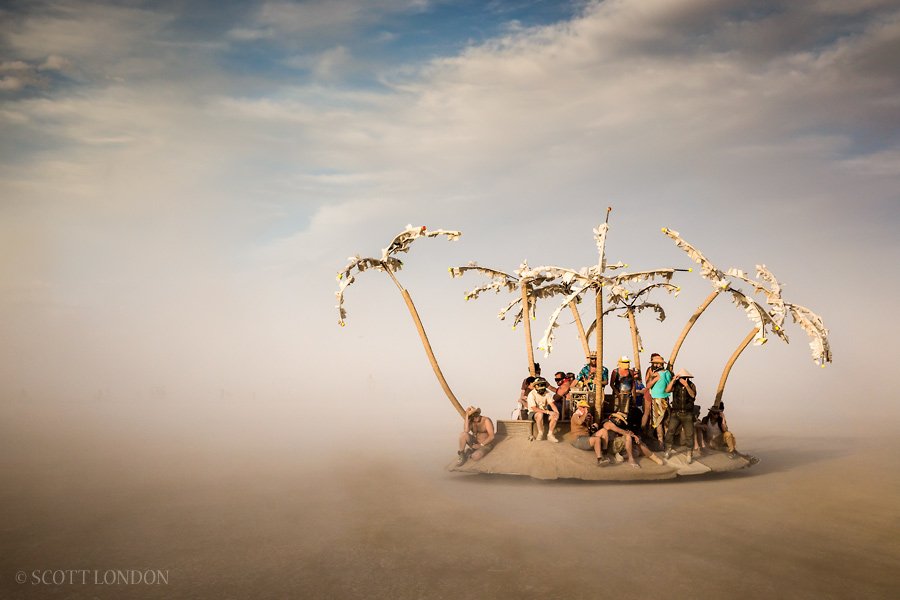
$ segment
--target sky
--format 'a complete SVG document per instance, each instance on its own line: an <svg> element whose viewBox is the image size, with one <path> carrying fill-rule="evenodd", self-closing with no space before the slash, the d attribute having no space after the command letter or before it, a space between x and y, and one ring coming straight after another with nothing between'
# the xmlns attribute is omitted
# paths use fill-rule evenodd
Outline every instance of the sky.
<svg viewBox="0 0 900 600"><path fill-rule="evenodd" d="M397 276L414 300L448 381L463 405L479 405L494 419L508 416L527 370L524 332L495 317L511 297L489 295L464 303L464 292L484 282L477 274L451 280L446 269L472 261L511 272L522 263L581 268L598 262L592 231L610 213L607 257L636 269L693 266L659 229L673 228L723 270L765 264L785 284L784 297L823 316L835 359L824 370L812 362L804 331L789 324L790 342L747 348L731 373L725 395L731 420L789 432L868 427L900 416L885 381L898 335L896 261L900 251L900 2L884 0L763 2L686 0L548 1L399 0L82 2L5 2L0 12L0 388L6 404L54 400L76 408L103 400L124 408L143 402L222 403L293 417L348 401L357 413L408 425L458 419L433 376L403 301L387 274L367 271L346 291L347 326L338 326L335 277L353 255L376 256L407 224L462 231L459 241L417 240ZM752 327L742 311L723 297L697 322L678 358L696 377L703 406L710 404L725 361ZM661 325L645 312L638 321L646 350L667 355L685 322L711 289L695 272L679 274L680 296L658 296L669 316ZM577 371L585 361L568 315L544 371ZM632 355L625 321L613 318L606 323L605 356ZM535 341L541 336L554 302L538 305Z"/></svg>

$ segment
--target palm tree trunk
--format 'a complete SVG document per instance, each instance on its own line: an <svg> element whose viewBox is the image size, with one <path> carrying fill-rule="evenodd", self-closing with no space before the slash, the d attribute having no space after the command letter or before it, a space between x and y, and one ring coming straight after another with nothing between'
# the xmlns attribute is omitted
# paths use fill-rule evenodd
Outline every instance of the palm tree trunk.
<svg viewBox="0 0 900 600"><path fill-rule="evenodd" d="M626 310L630 325L632 336L634 359L634 367L639 374L641 372L641 368L639 354L637 331L635 319L632 307L628 307Z"/></svg>
<svg viewBox="0 0 900 600"><path fill-rule="evenodd" d="M581 318L574 301L569 302L569 307L571 308L578 331L580 340L581 340L586 357L590 354L590 349Z"/></svg>
<svg viewBox="0 0 900 600"><path fill-rule="evenodd" d="M686 324L671 353L668 362L670 370L673 368L677 355L684 340L696 321L709 305L723 290L719 289L711 293L706 299L698 308Z"/></svg>
<svg viewBox="0 0 900 600"><path fill-rule="evenodd" d="M523 319L525 330L527 349L527 354L529 373L531 377L535 376L534 356L530 320L530 306L529 299L530 283L526 282L521 284Z"/></svg>
<svg viewBox="0 0 900 600"><path fill-rule="evenodd" d="M723 392L727 378L733 365L742 352L750 343L759 331L759 327L753 329L750 333L742 342L733 354L726 365L721 377L714 402L714 406L719 407L721 403Z"/></svg>
<svg viewBox="0 0 900 600"><path fill-rule="evenodd" d="M595 398L595 409L598 418L602 418L602 410L604 399L604 391L602 383L603 359L603 309L602 286L598 284L596 290L596 311L597 315L596 326L596 340L597 366L594 380Z"/></svg>
<svg viewBox="0 0 900 600"><path fill-rule="evenodd" d="M465 411L461 406L453 393L444 377L435 357L419 316L409 294L405 289L401 288L401 293L406 303L417 329L430 363L445 393L460 416L465 416Z"/></svg>

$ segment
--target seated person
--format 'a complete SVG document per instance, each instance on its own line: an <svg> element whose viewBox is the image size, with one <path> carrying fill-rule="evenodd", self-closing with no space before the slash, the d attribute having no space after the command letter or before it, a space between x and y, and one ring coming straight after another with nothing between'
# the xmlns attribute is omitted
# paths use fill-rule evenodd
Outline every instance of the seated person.
<svg viewBox="0 0 900 600"><path fill-rule="evenodd" d="M527 396L533 389L533 383L535 379L541 375L541 367L539 363L534 363L535 376L526 377L523 381L520 390L520 394L518 399L517 408L520 411L518 416L513 417L517 420L524 420L527 416Z"/></svg>
<svg viewBox="0 0 900 600"><path fill-rule="evenodd" d="M539 441L544 437L544 424L545 416L549 423L549 429L547 439L552 442L556 442L560 441L553 434L556 424L559 419L559 413L552 401L553 396L548 389L548 382L542 377L537 377L533 383L534 389L527 395L528 413L529 419L533 419L537 426L537 434L535 439Z"/></svg>
<svg viewBox="0 0 900 600"><path fill-rule="evenodd" d="M641 417L640 412L633 408L630 413L617 412L610 415L599 432L600 436L603 440L603 446L607 448L610 443L617 462L622 462L621 451L626 451L629 465L636 468L641 467L635 460L634 455L644 454L659 466L664 464L642 441L640 435L640 427Z"/></svg>
<svg viewBox="0 0 900 600"><path fill-rule="evenodd" d="M699 426L698 432L701 440L705 440L709 447L715 449L720 449L724 446L728 448L730 458L737 458L739 454L737 452L735 436L729 431L724 416L724 402L718 406L714 405L709 409L709 414L703 418Z"/></svg>
<svg viewBox="0 0 900 600"><path fill-rule="evenodd" d="M493 425L490 419L481 415L481 409L470 406L466 410L463 431L459 439L459 448L457 462L457 466L463 466L470 454L473 461L478 461L490 452L495 434Z"/></svg>
<svg viewBox="0 0 900 600"><path fill-rule="evenodd" d="M565 414L563 410L572 382L568 380L566 374L561 371L555 372L554 379L557 386L558 387L548 386L553 393L553 403L556 407L558 413L562 415Z"/></svg>
<svg viewBox="0 0 900 600"><path fill-rule="evenodd" d="M609 458L605 456L602 450L602 440L596 431L592 435L593 417L589 410L589 403L585 400L580 400L576 405L576 410L573 412L571 420L571 433L572 437L571 444L576 448L583 450L594 450L597 460L597 466L609 463Z"/></svg>

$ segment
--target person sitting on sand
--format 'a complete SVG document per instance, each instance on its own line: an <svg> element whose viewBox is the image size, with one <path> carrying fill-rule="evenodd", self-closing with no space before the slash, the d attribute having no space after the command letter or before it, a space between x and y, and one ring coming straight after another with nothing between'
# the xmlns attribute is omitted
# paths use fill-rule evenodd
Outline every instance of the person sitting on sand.
<svg viewBox="0 0 900 600"><path fill-rule="evenodd" d="M665 464L642 442L640 435L640 423L641 415L636 409L632 408L631 413L617 412L609 416L598 433L602 440L603 447L611 447L617 463L623 461L621 454L624 449L627 456L627 461L630 466L640 468L639 464L635 461L635 453L638 457L643 453L654 462L659 465Z"/></svg>
<svg viewBox="0 0 900 600"><path fill-rule="evenodd" d="M705 440L709 447L715 449L720 449L727 446L730 458L738 458L735 436L729 430L724 417L724 402L718 406L714 405L709 409L709 414L703 419L698 427L698 436L701 440Z"/></svg>
<svg viewBox="0 0 900 600"><path fill-rule="evenodd" d="M529 394L527 398L528 412L529 419L533 419L537 425L537 434L535 439L539 441L544 437L544 423L545 415L549 422L547 439L552 442L556 442L560 441L553 434L556 424L559 419L559 413L552 401L553 396L548 389L548 382L542 377L537 377L533 383L534 388Z"/></svg>
<svg viewBox="0 0 900 600"><path fill-rule="evenodd" d="M694 419L693 412L694 400L696 396L696 388L691 380L693 376L685 369L681 369L669 383L666 388L666 392L671 393L670 415L668 422L668 428L665 438L665 458L668 459L672 452L675 435L681 427L683 432L684 442L688 447L687 463L691 463L693 459L694 429L693 424Z"/></svg>
<svg viewBox="0 0 900 600"><path fill-rule="evenodd" d="M666 369L664 358L655 352L651 357L651 363L646 378L646 385L650 390L651 401L647 409L651 412L650 419L650 425L656 432L660 449L664 448L663 425L668 407L667 401L670 393L665 390L672 379L672 372Z"/></svg>
<svg viewBox="0 0 900 600"><path fill-rule="evenodd" d="M617 368L613 370L610 376L610 385L613 390L615 400L614 407L614 412L622 412L627 413L629 409L635 402L635 382L633 373L630 367L630 360L627 356L623 356L618 360Z"/></svg>
<svg viewBox="0 0 900 600"><path fill-rule="evenodd" d="M604 455L602 447L602 439L596 431L592 436L591 432L593 417L589 410L589 403L585 400L579 400L576 405L576 409L573 413L571 419L571 443L575 448L583 450L589 450L593 449L596 455L598 466L609 463L610 459Z"/></svg>
<svg viewBox="0 0 900 600"><path fill-rule="evenodd" d="M495 434L492 420L481 415L481 409L470 406L466 410L463 431L459 439L459 448L457 462L457 466L462 466L470 455L473 461L479 460L490 452Z"/></svg>

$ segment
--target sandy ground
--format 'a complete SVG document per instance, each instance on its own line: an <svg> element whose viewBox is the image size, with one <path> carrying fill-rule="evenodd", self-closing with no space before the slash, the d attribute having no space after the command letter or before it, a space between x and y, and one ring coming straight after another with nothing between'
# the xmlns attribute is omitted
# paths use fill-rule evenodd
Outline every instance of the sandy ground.
<svg viewBox="0 0 900 600"><path fill-rule="evenodd" d="M414 453L370 452L326 458L288 444L236 439L198 440L182 431L165 437L114 427L35 423L6 412L0 431L2 486L0 498L0 598L599 598L896 598L900 584L900 458L885 441L823 438L739 437L742 449L759 457L762 464L738 472L660 482L615 483L543 482L530 479L450 473L442 470L454 453L452 440ZM100 583L108 570L167 571L168 584ZM73 582L52 583L55 571L78 570Z"/></svg>

